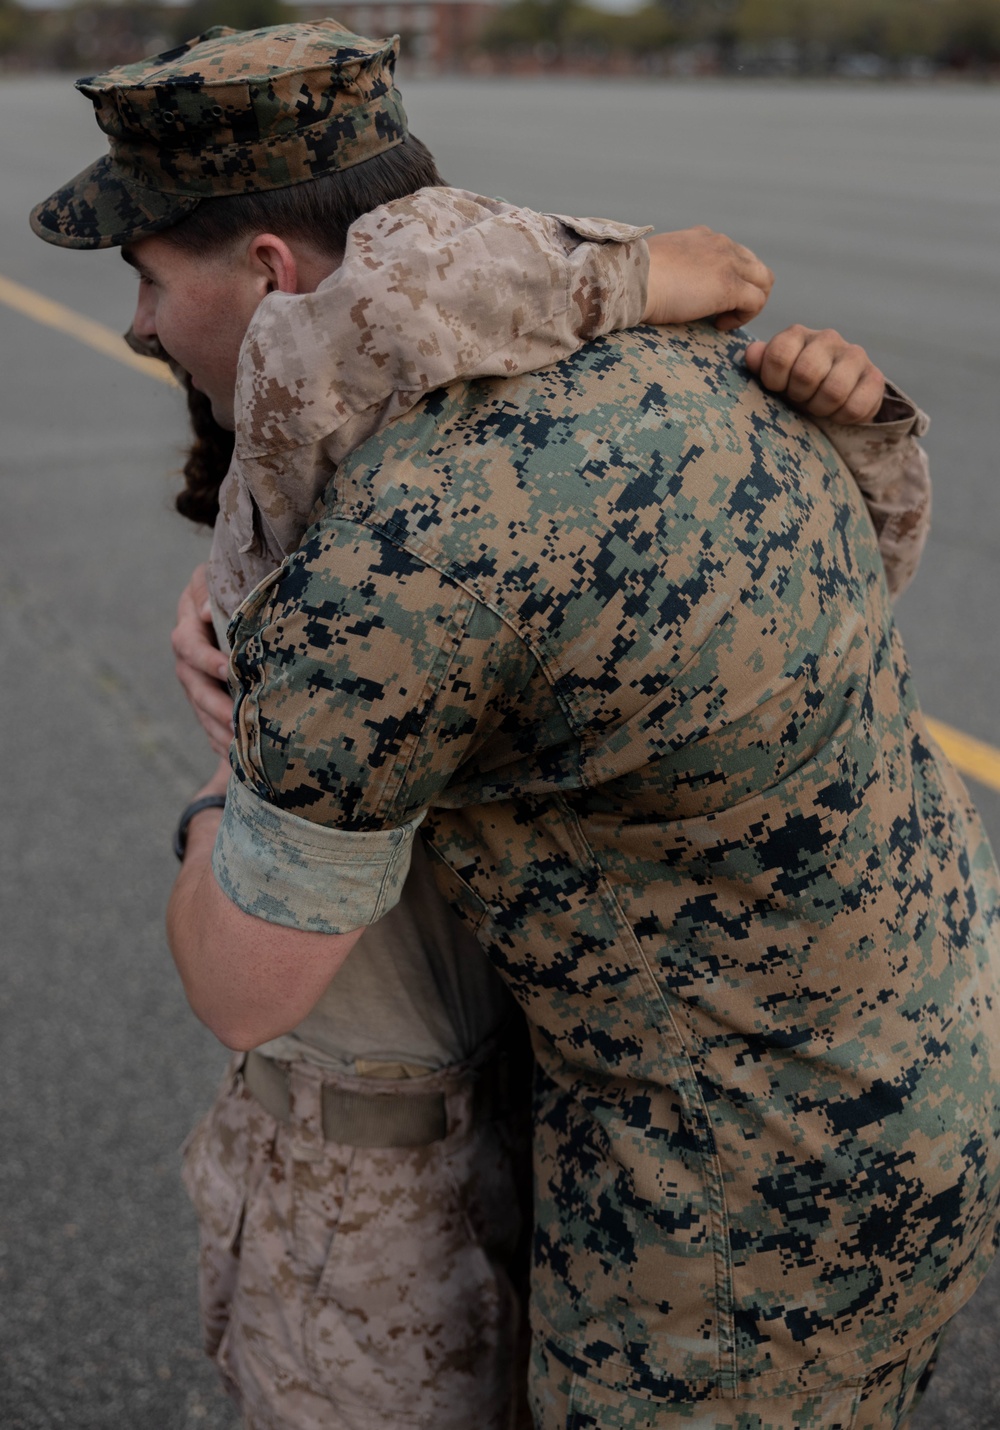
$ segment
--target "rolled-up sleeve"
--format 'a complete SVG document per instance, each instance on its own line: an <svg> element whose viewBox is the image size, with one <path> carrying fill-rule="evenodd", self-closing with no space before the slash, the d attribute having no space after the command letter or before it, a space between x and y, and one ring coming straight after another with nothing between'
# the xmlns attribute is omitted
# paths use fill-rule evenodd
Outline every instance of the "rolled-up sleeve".
<svg viewBox="0 0 1000 1430"><path fill-rule="evenodd" d="M233 775L214 855L214 873L223 892L245 912L271 922L310 931L341 933L368 926L395 906L406 878L414 833L430 805L447 799L457 772L496 730L511 728L520 693L536 671L535 660L503 621L456 581L362 524L334 517L308 535L302 547L247 599L230 628L232 677L237 687Z"/></svg>
<svg viewBox="0 0 1000 1430"><path fill-rule="evenodd" d="M413 840L421 815L398 828L381 831L346 831L318 825L263 800L234 776L230 781L225 810L213 855L214 874L224 893L244 912L272 923L313 932L343 934L372 924L397 903L409 868Z"/></svg>

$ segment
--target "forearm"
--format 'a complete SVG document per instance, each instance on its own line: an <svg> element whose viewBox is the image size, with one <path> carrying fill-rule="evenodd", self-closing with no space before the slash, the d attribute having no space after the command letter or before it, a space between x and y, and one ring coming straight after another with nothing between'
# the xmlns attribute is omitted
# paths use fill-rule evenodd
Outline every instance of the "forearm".
<svg viewBox="0 0 1000 1430"><path fill-rule="evenodd" d="M166 920L168 943L189 1002L194 1012L222 1041L234 1046L217 1020L212 987L210 960L203 952L202 939L208 928L211 894L209 881L214 882L211 865L211 857L222 814L221 810L208 809L197 816L189 826L185 855L168 903Z"/></svg>
<svg viewBox="0 0 1000 1430"><path fill-rule="evenodd" d="M212 867L212 855L221 818L220 810L205 810L191 821L183 862L167 908L168 943L194 1014L227 1046L244 1051L295 1027L316 1003L360 935L360 931L342 935L315 935L275 925L245 913L229 900L218 885Z"/></svg>

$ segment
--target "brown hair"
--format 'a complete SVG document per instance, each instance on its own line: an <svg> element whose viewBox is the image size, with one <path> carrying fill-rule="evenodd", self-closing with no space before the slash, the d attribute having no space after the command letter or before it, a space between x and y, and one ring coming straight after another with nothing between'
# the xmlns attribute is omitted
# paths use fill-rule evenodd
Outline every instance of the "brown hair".
<svg viewBox="0 0 1000 1430"><path fill-rule="evenodd" d="M272 232L283 238L294 236L307 241L320 251L340 257L345 249L348 228L359 217L382 205L425 188L444 184L429 149L413 135L407 135L400 144L350 168L334 171L294 186L202 200L192 213L162 235L188 251L207 252L257 233Z"/></svg>
<svg viewBox="0 0 1000 1430"><path fill-rule="evenodd" d="M185 380L188 409L194 438L182 470L185 484L174 500L176 508L181 515L198 524L213 527L219 510L219 489L231 460L235 439L234 433L222 428L214 419L209 398L192 386L188 376Z"/></svg>
<svg viewBox="0 0 1000 1430"><path fill-rule="evenodd" d="M354 221L375 208L423 188L443 185L434 159L424 144L411 134L398 145L352 167L330 173L295 186L205 200L188 216L163 235L188 252L209 252L261 231L302 238L324 253L340 257L345 249L348 229ZM218 512L218 492L232 456L235 435L215 423L208 398L193 388L188 378L186 388L194 441L183 468L185 485L174 501L179 513L197 523L213 526Z"/></svg>

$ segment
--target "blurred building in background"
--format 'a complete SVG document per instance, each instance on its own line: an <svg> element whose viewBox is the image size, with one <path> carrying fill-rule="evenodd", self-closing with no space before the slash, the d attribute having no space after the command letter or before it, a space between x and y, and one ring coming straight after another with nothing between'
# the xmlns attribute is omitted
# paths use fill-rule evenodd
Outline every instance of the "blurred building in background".
<svg viewBox="0 0 1000 1430"><path fill-rule="evenodd" d="M400 34L402 55L408 72L443 72L465 68L469 58L476 50L503 0L351 0L332 7L328 4L299 4L296 9L301 18L310 19L331 15L357 34L377 37Z"/></svg>

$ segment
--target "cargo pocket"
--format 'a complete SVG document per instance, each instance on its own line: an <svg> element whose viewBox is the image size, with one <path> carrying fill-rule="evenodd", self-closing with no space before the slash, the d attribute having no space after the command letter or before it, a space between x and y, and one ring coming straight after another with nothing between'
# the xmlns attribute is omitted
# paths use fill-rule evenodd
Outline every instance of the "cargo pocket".
<svg viewBox="0 0 1000 1430"><path fill-rule="evenodd" d="M483 1134L477 1129L423 1147L408 1149L355 1149L340 1220L305 1320L305 1354L312 1374L352 1430L385 1423L399 1430L500 1430L505 1426L518 1315L516 1301L502 1259L490 1254L476 1230L472 1207L477 1159Z"/></svg>

